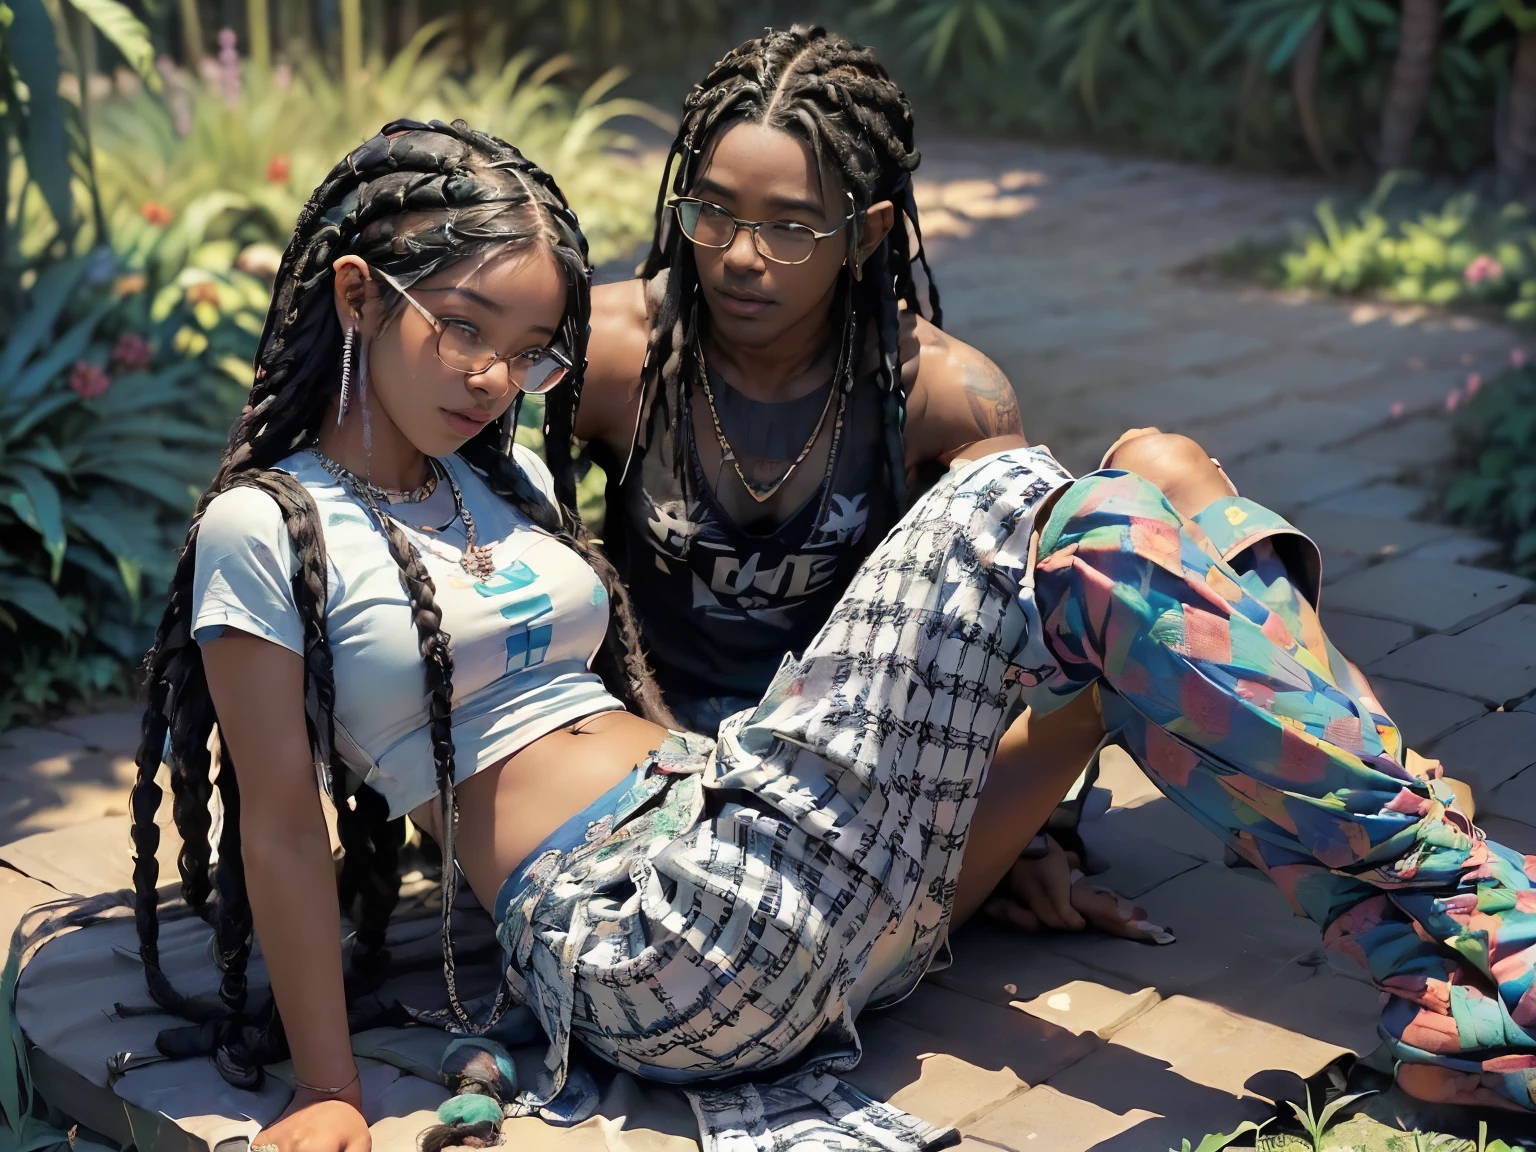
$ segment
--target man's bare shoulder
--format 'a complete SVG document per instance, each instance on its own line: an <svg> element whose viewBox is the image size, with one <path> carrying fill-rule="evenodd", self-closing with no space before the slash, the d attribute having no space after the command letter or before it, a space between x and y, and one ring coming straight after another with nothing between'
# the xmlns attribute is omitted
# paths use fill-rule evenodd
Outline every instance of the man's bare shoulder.
<svg viewBox="0 0 1536 1152"><path fill-rule="evenodd" d="M916 333L920 346L918 371L909 398L909 461L946 460L963 448L982 441L1023 436L1021 416L1014 386L997 366L979 350L923 320L918 320Z"/></svg>
<svg viewBox="0 0 1536 1152"><path fill-rule="evenodd" d="M588 346L588 360L576 433L583 439L611 438L624 428L631 417L649 337L649 321L642 281L638 279L595 286L592 291L591 327Z"/></svg>

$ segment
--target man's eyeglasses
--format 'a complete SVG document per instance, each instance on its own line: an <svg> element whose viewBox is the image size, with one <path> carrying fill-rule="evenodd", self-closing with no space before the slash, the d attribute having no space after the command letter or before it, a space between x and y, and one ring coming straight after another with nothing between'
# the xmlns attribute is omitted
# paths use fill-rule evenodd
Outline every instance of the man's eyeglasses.
<svg viewBox="0 0 1536 1152"><path fill-rule="evenodd" d="M795 265L809 261L819 242L841 232L855 216L851 212L840 225L826 232L818 232L808 226L791 222L755 222L736 218L723 208L708 201L687 197L675 197L669 203L676 213L681 230L687 239L699 246L712 249L728 249L740 228L751 229L756 250L766 259L780 264Z"/></svg>
<svg viewBox="0 0 1536 1152"><path fill-rule="evenodd" d="M543 394L555 388L572 369L572 361L566 353L552 346L540 347L509 355L501 355L485 343L473 327L458 320L441 320L427 309L393 277L375 267L375 272L417 310L438 334L436 354L443 365L466 375L478 375L489 371L498 361L506 363L511 382L524 393Z"/></svg>

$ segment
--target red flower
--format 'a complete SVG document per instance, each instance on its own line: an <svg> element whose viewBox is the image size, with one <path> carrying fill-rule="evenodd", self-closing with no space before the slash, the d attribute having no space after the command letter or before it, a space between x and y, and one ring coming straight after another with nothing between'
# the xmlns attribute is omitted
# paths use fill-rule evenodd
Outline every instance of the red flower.
<svg viewBox="0 0 1536 1152"><path fill-rule="evenodd" d="M276 184L286 184L290 177L290 162L287 154L278 154L269 160L266 166L266 179L270 182Z"/></svg>
<svg viewBox="0 0 1536 1152"><path fill-rule="evenodd" d="M118 340L112 354L112 362L120 369L131 372L147 370L150 366L153 358L152 348L147 340L135 333L125 333Z"/></svg>
<svg viewBox="0 0 1536 1152"><path fill-rule="evenodd" d="M141 214L146 221L153 225L163 227L169 224L174 219L170 208L160 202L148 201L141 206Z"/></svg>
<svg viewBox="0 0 1536 1152"><path fill-rule="evenodd" d="M102 368L85 360L77 360L71 369L68 382L71 389L78 395L85 399L94 399L102 395L110 385L110 378Z"/></svg>

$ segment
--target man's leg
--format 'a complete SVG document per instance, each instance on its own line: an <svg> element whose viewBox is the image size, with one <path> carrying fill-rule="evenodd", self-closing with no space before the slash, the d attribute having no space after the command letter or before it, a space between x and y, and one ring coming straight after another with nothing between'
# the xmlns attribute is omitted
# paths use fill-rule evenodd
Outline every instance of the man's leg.
<svg viewBox="0 0 1536 1152"><path fill-rule="evenodd" d="M1079 481L1057 503L1039 541L1035 587L1049 648L1066 669L1067 683L1038 685L1029 694L1036 703L1102 678L1104 717L1166 794L1273 879L1296 907L1324 927L1328 948L1358 960L1390 998L1381 1029L1408 1070L1399 1077L1405 1089L1431 1099L1532 1108L1536 1079L1536 861L1489 843L1451 803L1449 788L1408 771L1400 735L1359 675L1328 642L1315 612L1316 584L1297 539L1272 512L1228 496L1188 521L1154 487L1135 476L1102 475Z"/></svg>

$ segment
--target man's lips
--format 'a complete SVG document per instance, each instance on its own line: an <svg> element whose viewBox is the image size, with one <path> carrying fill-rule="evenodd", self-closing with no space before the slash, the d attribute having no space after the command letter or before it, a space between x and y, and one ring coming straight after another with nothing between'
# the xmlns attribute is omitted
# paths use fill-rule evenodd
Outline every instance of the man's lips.
<svg viewBox="0 0 1536 1152"><path fill-rule="evenodd" d="M446 422L455 433L467 436L473 436L486 426L492 419L491 413L480 409L459 410L440 409Z"/></svg>
<svg viewBox="0 0 1536 1152"><path fill-rule="evenodd" d="M728 314L744 317L751 317L760 315L775 302L766 297L748 291L726 288L715 288L714 293L719 307Z"/></svg>

